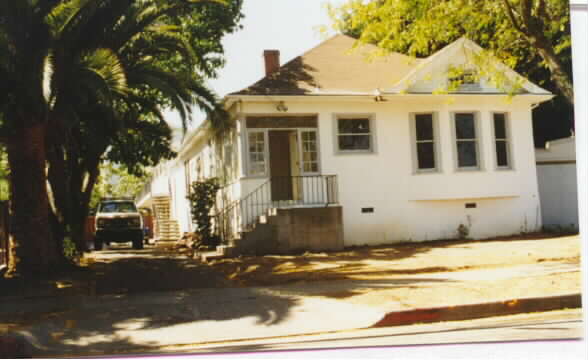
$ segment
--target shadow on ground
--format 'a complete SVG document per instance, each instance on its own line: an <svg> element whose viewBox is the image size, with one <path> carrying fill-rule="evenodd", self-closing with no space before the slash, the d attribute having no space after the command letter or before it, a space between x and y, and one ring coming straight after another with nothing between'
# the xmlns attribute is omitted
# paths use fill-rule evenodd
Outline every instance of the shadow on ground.
<svg viewBox="0 0 588 360"><path fill-rule="evenodd" d="M252 286L268 286L323 281L348 280L371 278L375 279L395 276L471 270L481 266L473 264L468 265L466 259L458 264L448 265L442 262L427 264L426 257L431 251L445 248L460 249L467 251L475 248L478 244L516 242L555 238L554 234L536 233L508 236L483 240L439 240L416 243L409 243L381 246L352 247L340 252L316 253L306 253L289 256L250 256L213 260L209 265L216 270L221 272L236 285L245 287ZM394 266L403 260L420 257L423 261L418 266L409 268ZM550 258L537 259L538 262L545 261L558 261L562 259ZM505 264L483 264L484 268L506 265ZM378 262L391 264L389 267L376 264ZM578 262L580 258L573 258L569 262Z"/></svg>

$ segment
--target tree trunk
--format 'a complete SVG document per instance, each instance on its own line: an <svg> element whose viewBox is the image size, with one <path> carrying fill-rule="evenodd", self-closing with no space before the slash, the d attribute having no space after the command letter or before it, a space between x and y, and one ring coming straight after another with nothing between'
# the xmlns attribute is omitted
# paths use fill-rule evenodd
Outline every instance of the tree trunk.
<svg viewBox="0 0 588 360"><path fill-rule="evenodd" d="M542 47L538 45L538 51L540 55L544 60L551 73L551 77L562 94L569 103L569 104L574 105L574 97L573 86L568 75L563 68L561 62L553 50L553 48L549 46Z"/></svg>
<svg viewBox="0 0 588 360"><path fill-rule="evenodd" d="M49 207L47 191L46 172L45 125L40 123L27 126L21 126L15 129L6 143L9 163L11 171L11 197L10 252L9 273L13 275L40 275L48 273L59 263L57 249L51 237L51 231L49 221Z"/></svg>

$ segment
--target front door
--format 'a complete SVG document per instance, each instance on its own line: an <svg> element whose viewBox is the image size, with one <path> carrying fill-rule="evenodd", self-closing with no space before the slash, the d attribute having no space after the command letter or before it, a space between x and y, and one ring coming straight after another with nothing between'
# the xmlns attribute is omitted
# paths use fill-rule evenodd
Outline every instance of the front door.
<svg viewBox="0 0 588 360"><path fill-rule="evenodd" d="M297 148L291 145L291 139L296 139L296 136L292 137L291 133L296 134L296 131L284 130L268 131L269 143L269 156L271 183L271 192L272 200L276 201L285 200L293 200L292 166L291 155L291 150Z"/></svg>

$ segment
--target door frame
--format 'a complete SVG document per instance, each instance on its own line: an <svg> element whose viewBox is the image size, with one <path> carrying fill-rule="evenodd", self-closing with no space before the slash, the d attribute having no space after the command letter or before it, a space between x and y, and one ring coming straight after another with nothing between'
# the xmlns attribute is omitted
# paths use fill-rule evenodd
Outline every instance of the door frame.
<svg viewBox="0 0 588 360"><path fill-rule="evenodd" d="M299 165L299 172L300 176L305 176L320 175L322 171L321 151L319 131L318 127L315 128L311 127L305 127L303 128L247 128L245 133L244 150L244 155L246 168L245 177L254 178L271 177L270 160L269 135L269 131L295 131L296 133L298 145L297 147L298 155L300 160ZM249 133L251 132L264 133L264 155L266 164L265 169L265 173L262 175L250 175ZM315 132L316 136L318 172L305 172L302 165L302 149L302 138L301 133L304 131L311 131Z"/></svg>

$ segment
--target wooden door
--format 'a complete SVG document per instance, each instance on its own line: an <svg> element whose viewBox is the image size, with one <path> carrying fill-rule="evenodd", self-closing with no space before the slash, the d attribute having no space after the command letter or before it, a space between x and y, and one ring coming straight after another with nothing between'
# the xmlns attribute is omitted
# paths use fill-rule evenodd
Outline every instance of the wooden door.
<svg viewBox="0 0 588 360"><path fill-rule="evenodd" d="M271 190L272 200L276 201L283 200L293 200L292 182L290 144L290 131L268 131L269 143L269 158L271 182Z"/></svg>

